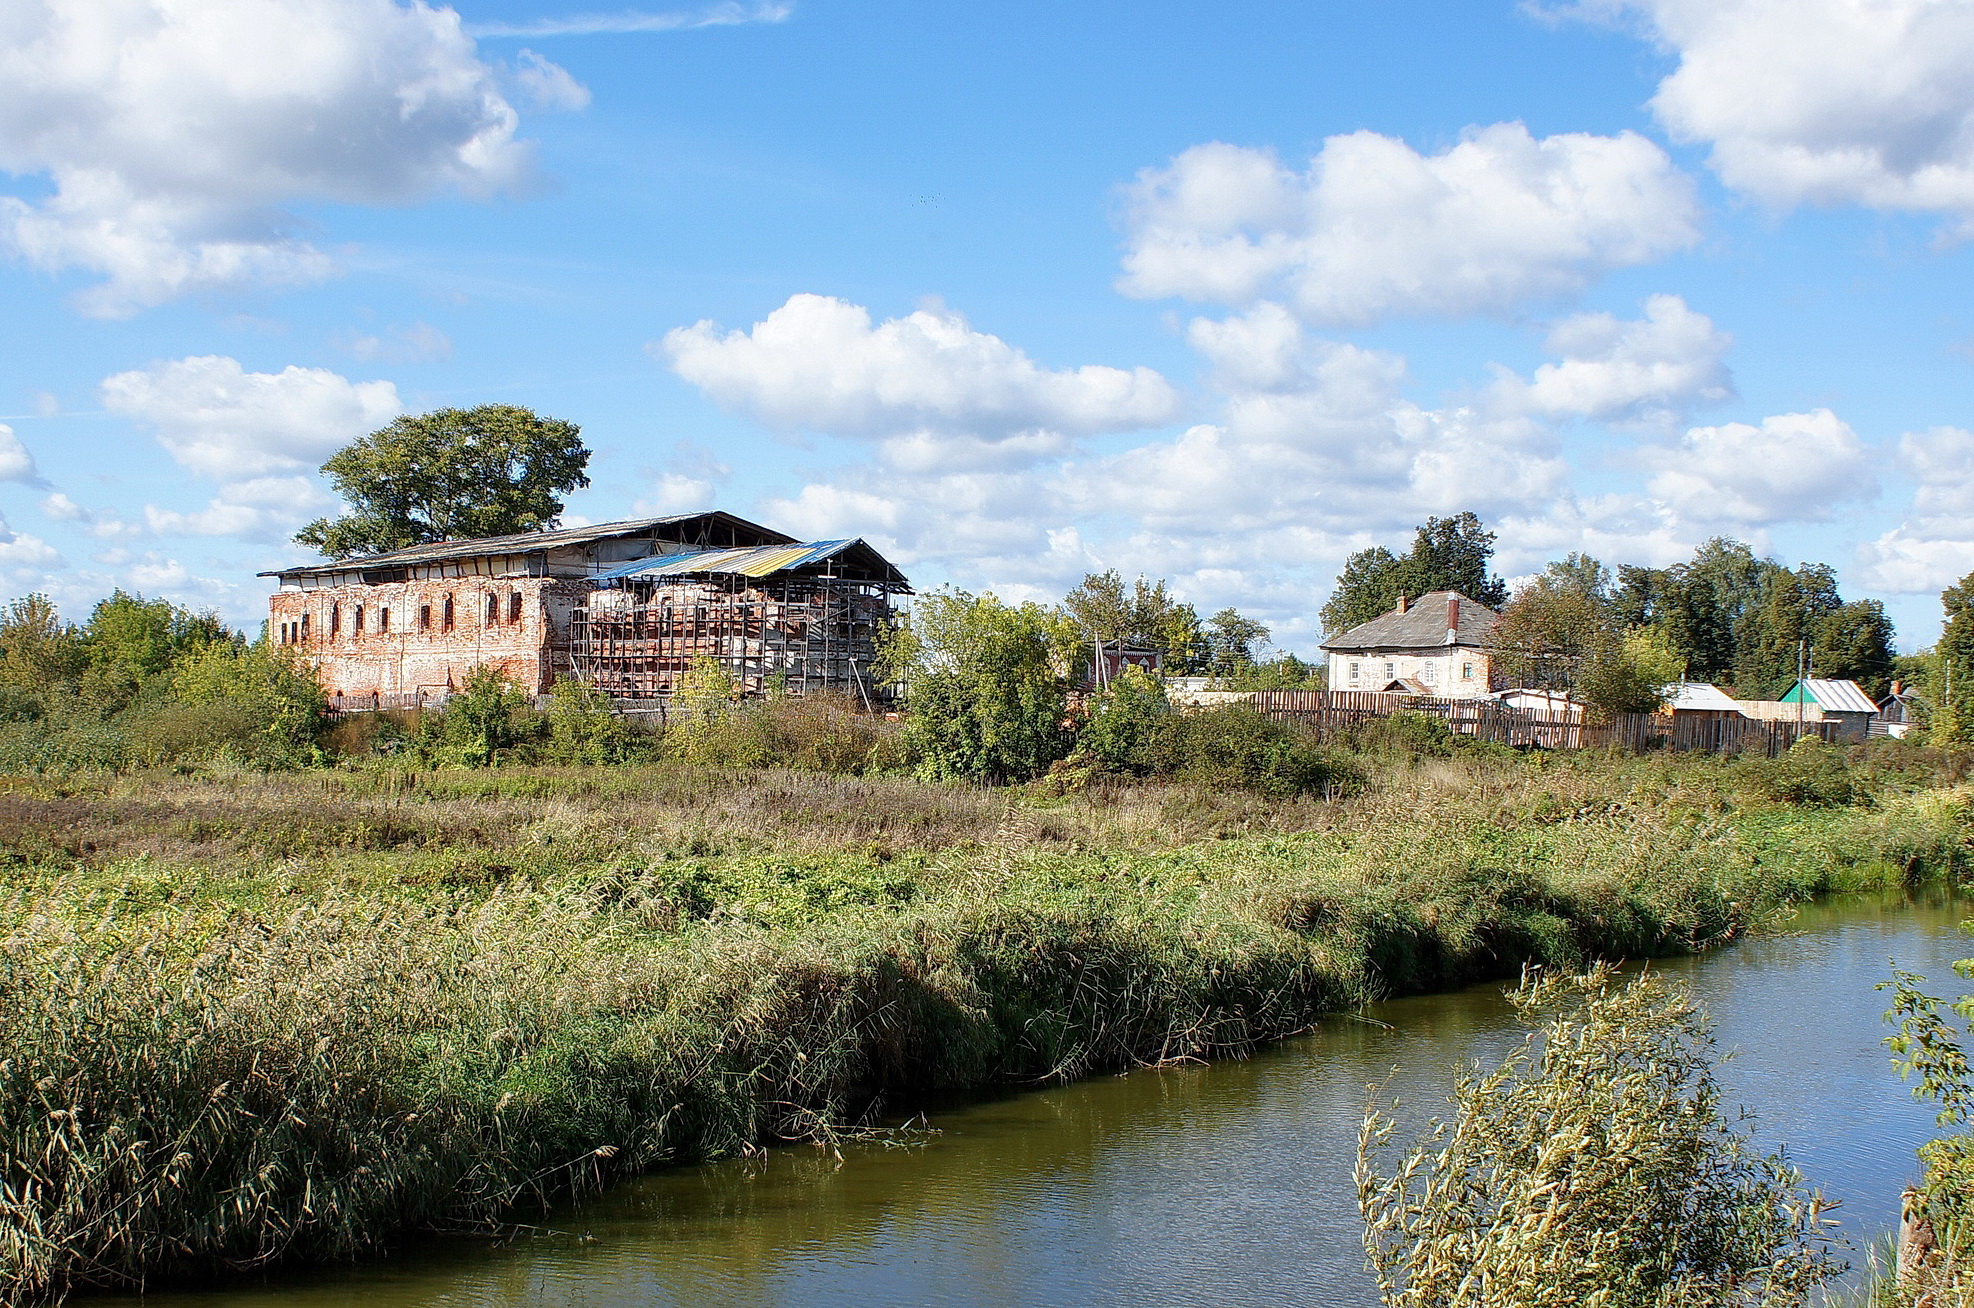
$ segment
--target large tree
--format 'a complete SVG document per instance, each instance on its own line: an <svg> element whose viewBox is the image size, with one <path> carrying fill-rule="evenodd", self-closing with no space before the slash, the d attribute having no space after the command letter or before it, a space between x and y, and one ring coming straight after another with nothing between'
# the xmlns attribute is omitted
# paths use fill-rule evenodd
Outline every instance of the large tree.
<svg viewBox="0 0 1974 1308"><path fill-rule="evenodd" d="M1204 670L1208 654L1208 640L1193 605L1171 597L1163 580L1152 582L1140 575L1129 588L1115 569L1090 574L1064 597L1063 608L1085 640L1119 641L1129 644L1148 644L1163 651L1165 671L1181 676Z"/></svg>
<svg viewBox="0 0 1974 1308"><path fill-rule="evenodd" d="M470 409L445 409L400 419L339 451L323 467L350 508L344 516L312 522L294 538L337 560L446 539L486 537L546 530L556 525L567 492L590 484L585 472L590 456L576 425L511 405L485 405Z"/></svg>
<svg viewBox="0 0 1974 1308"><path fill-rule="evenodd" d="M1496 537L1473 512L1464 512L1447 518L1431 517L1417 529L1411 551L1401 557L1382 547L1373 547L1350 555L1329 600L1320 612L1325 632L1334 634L1346 631L1393 607L1400 596L1411 599L1436 590L1454 590L1491 607L1500 607L1509 598L1505 583L1489 573Z"/></svg>

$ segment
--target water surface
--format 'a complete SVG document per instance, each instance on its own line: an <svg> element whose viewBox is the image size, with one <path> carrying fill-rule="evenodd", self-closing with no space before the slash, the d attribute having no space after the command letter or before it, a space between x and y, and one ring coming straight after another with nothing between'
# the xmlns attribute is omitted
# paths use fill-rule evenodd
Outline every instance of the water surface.
<svg viewBox="0 0 1974 1308"><path fill-rule="evenodd" d="M501 1246L461 1239L424 1242L381 1264L304 1273L253 1287L147 1296L147 1308L681 1307L860 1308L919 1304L1003 1308L1064 1304L1365 1305L1376 1302L1363 1263L1350 1169L1369 1086L1383 1083L1420 1113L1441 1107L1455 1063L1498 1056L1520 1038L1497 984L1382 1004L1238 1063L1149 1070L939 1110L918 1148L852 1147L839 1159L808 1148L677 1170L629 1183L549 1220L558 1233ZM1842 1207L1846 1231L1863 1244L1895 1223L1898 1191L1917 1174L1912 1150L1932 1132L1932 1114L1892 1076L1881 1043L1889 958L1953 986L1947 962L1974 950L1956 931L1958 905L1856 898L1806 908L1788 934L1758 938L1708 956L1658 965L1690 979L1736 1055L1722 1070L1729 1100L1755 1108L1765 1144L1787 1143L1794 1161Z"/></svg>

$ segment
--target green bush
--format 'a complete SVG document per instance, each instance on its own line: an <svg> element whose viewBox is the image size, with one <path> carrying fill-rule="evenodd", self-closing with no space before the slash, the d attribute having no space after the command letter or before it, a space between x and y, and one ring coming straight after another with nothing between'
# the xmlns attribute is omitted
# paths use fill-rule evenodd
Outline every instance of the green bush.
<svg viewBox="0 0 1974 1308"><path fill-rule="evenodd" d="M1078 738L1078 754L1085 754L1112 771L1145 773L1156 764L1151 751L1173 714L1162 683L1138 668L1125 668L1104 691L1090 697L1087 720Z"/></svg>
<svg viewBox="0 0 1974 1308"><path fill-rule="evenodd" d="M1546 978L1523 986L1513 998L1525 1024L1540 1029L1494 1071L1465 1070L1456 1084L1454 1121L1435 1124L1389 1174L1380 1174L1375 1159L1396 1129L1393 1121L1373 1112L1360 1135L1357 1180L1367 1251L1387 1306L1461 1305L1465 1308L1714 1308L1807 1306L1815 1289L1843 1271L1825 1202L1780 1155L1760 1156L1721 1105L1711 1030L1686 992L1649 972L1619 987L1614 970L1601 967L1582 977Z"/></svg>
<svg viewBox="0 0 1974 1308"><path fill-rule="evenodd" d="M638 761L650 753L650 737L639 732L614 710L609 695L579 679L564 679L552 685L547 713L548 737L543 753L547 761L566 764L617 764Z"/></svg>
<svg viewBox="0 0 1974 1308"><path fill-rule="evenodd" d="M1298 735L1293 729L1246 704L1231 704L1193 712L1171 714L1160 720L1156 734L1143 749L1147 770L1198 785L1248 788L1272 795L1333 792L1354 787L1361 778L1354 767Z"/></svg>
<svg viewBox="0 0 1974 1308"><path fill-rule="evenodd" d="M1802 805L1830 806L1848 804L1861 797L1842 752L1815 737L1800 738L1782 757L1771 760L1743 760L1743 766L1749 769L1757 794L1774 802Z"/></svg>

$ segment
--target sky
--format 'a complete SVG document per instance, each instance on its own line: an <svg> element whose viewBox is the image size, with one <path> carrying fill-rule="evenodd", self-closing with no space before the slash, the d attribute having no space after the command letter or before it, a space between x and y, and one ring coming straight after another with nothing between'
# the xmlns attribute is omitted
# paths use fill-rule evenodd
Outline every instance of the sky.
<svg viewBox="0 0 1974 1308"><path fill-rule="evenodd" d="M505 402L578 423L595 456L568 523L718 507L808 539L864 536L914 580L1052 601L1094 569L1160 578L1206 614L1231 604L1268 622L1278 647L1308 655L1321 639L1317 613L1345 556L1374 543L1402 550L1425 517L1474 510L1499 534L1498 567L1516 577L1579 549L1610 563L1669 565L1722 534L1785 562L1834 565L1846 597L1884 600L1909 650L1937 636L1940 590L1974 568L1974 1L1957 0L1561 0L947 5L816 0L616 9L550 0L0 0L0 595L45 591L74 619L116 586L219 612L251 631L265 615L266 570L311 557L289 537L338 505L318 466L336 449L404 413Z"/></svg>

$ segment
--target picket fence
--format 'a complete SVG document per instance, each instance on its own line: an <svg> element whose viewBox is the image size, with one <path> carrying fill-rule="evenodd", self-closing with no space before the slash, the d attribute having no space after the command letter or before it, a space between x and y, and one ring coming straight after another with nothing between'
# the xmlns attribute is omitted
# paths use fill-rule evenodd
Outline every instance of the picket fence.
<svg viewBox="0 0 1974 1308"><path fill-rule="evenodd" d="M1299 724L1326 741L1367 721L1401 712L1425 713L1442 718L1454 733L1523 748L1575 749L1616 747L1634 752L1656 749L1778 756L1804 735L1833 740L1833 722L1758 721L1728 714L1621 714L1609 725L1587 725L1580 711L1514 708L1492 700L1443 698L1384 692L1275 690L1256 692L1251 699L1257 709L1271 717Z"/></svg>

